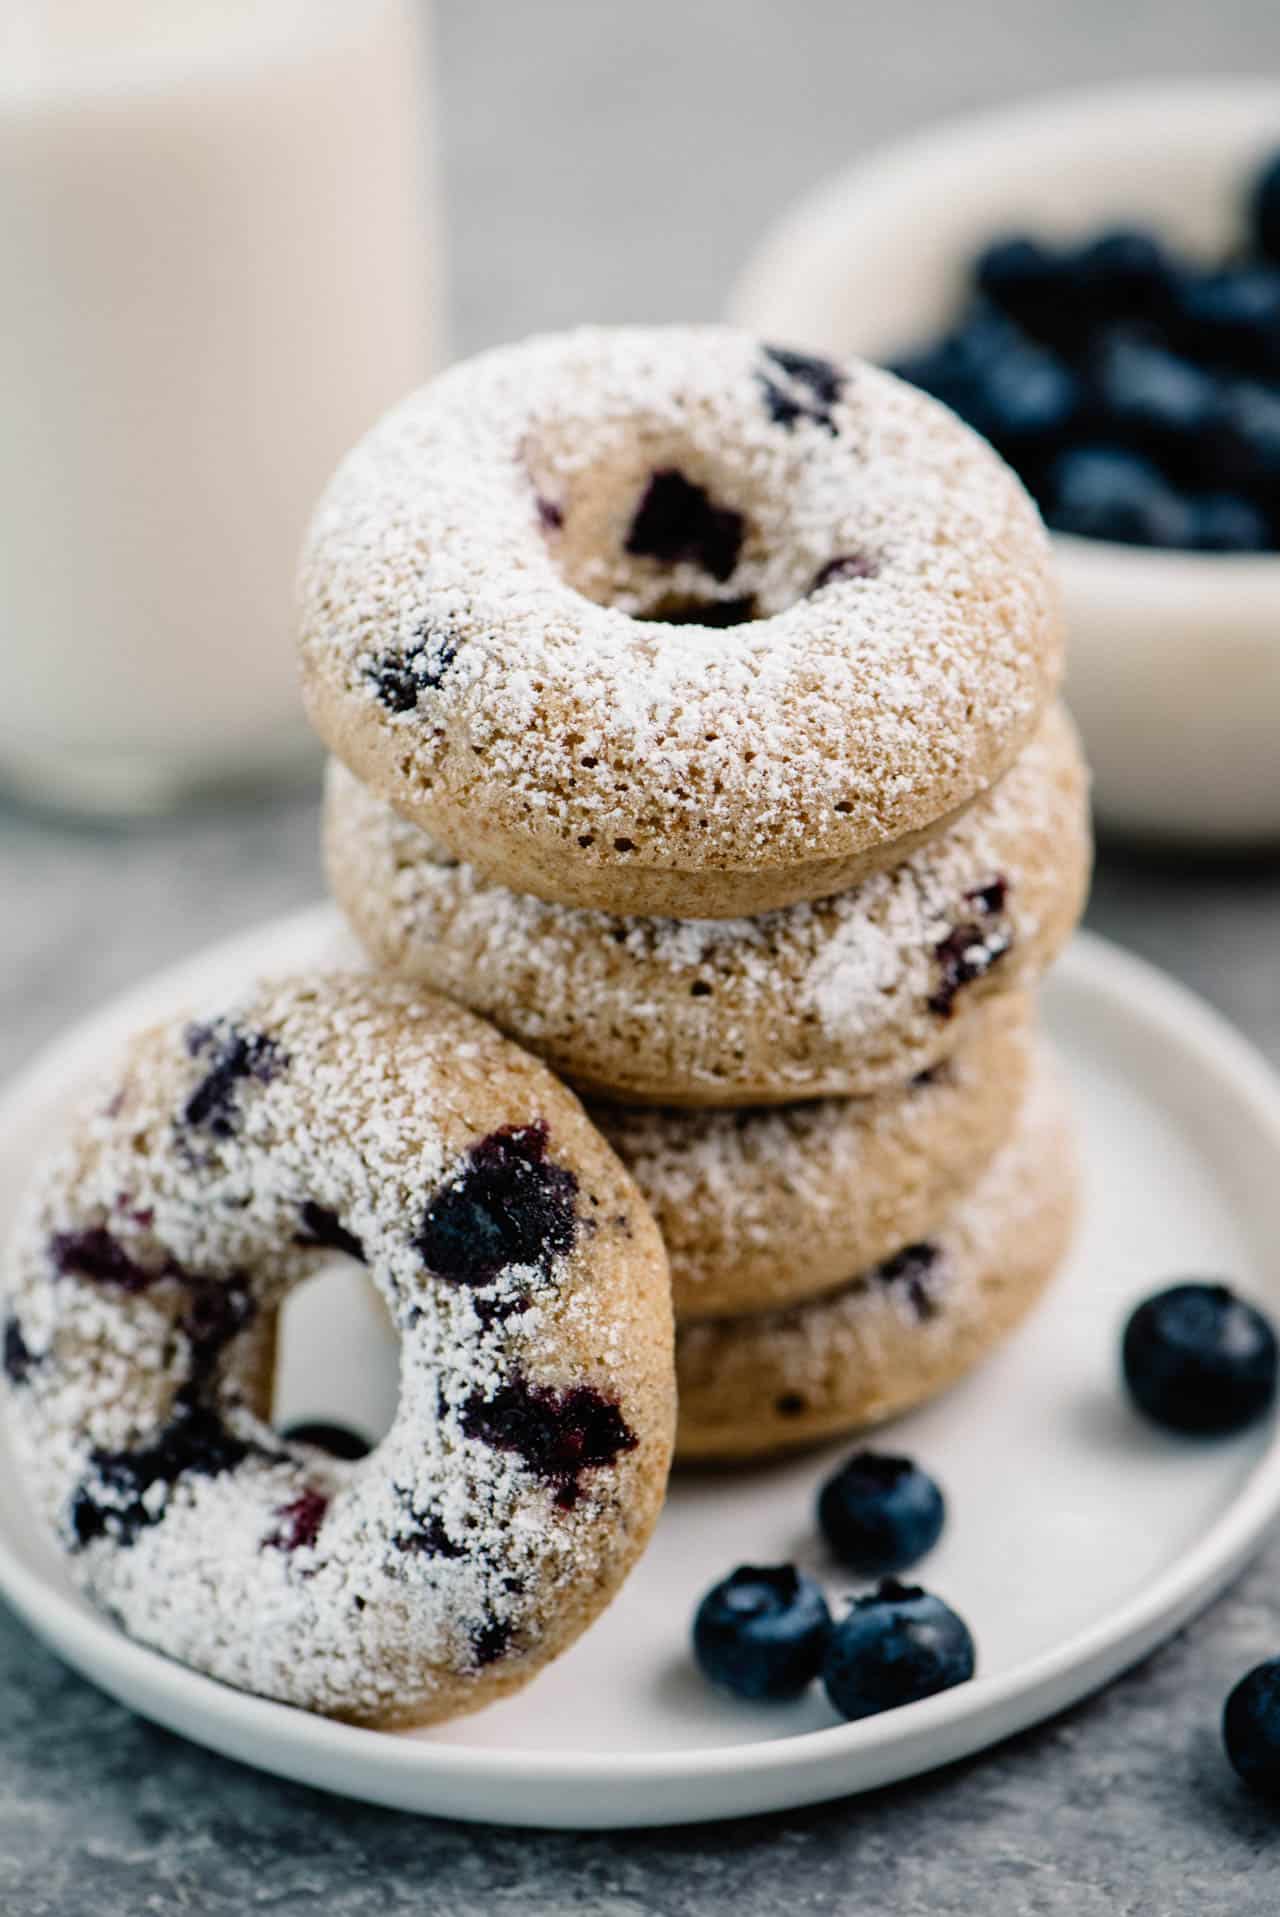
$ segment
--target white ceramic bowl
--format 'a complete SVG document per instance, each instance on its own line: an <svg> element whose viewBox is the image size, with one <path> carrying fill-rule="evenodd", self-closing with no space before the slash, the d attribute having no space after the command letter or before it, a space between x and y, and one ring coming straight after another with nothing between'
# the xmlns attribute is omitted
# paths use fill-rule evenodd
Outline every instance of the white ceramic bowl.
<svg viewBox="0 0 1280 1917"><path fill-rule="evenodd" d="M930 339L954 313L973 254L998 233L1020 229L1066 240L1121 221L1151 225L1190 253L1214 259L1238 237L1244 184L1265 155L1280 146L1280 84L1217 80L1066 95L946 126L872 156L808 196L767 236L736 286L731 316L762 335L813 349L885 357ZM1055 535L1070 627L1069 697L1082 726L1095 773L1097 808L1104 821L1130 834L1189 843L1251 845L1280 842L1280 557L1169 554Z"/></svg>

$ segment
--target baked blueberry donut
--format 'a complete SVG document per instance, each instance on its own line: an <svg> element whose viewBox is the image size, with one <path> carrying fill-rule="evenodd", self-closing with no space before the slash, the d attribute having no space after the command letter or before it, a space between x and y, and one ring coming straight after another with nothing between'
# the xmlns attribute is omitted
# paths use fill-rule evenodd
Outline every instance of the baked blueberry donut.
<svg viewBox="0 0 1280 1917"><path fill-rule="evenodd" d="M648 1538L664 1495L674 1420L669 1284L659 1236L633 1184L571 1096L545 1070L468 1013L399 982L338 975L284 980L143 1035L37 1183L11 1255L3 1365L22 1467L81 1587L135 1638L237 1688L364 1724L411 1726L473 1710L520 1686L580 1633L612 1596ZM287 1293L335 1251L364 1263L401 1337L401 1398L391 1431L367 1458L350 1463L279 1435L269 1424L275 1319Z"/></svg>
<svg viewBox="0 0 1280 1917"><path fill-rule="evenodd" d="M896 1089L955 1049L976 1006L1033 984L1060 950L1082 911L1091 857L1086 772L1066 711L1055 705L1004 780L900 866L833 897L742 920L687 922L616 916L551 905L493 885L454 860L336 764L331 767L327 806L327 860L333 893L375 964L431 984L484 1013L580 1087L622 1102L738 1107Z"/></svg>
<svg viewBox="0 0 1280 1917"><path fill-rule="evenodd" d="M931 1233L826 1296L790 1309L681 1326L677 1332L678 1459L747 1460L873 1425L933 1397L976 1365L1032 1308L1068 1250L1076 1210L1076 1177L1071 1126L1060 1089L1042 1061L1037 1068L1014 1134L970 1192Z"/></svg>
<svg viewBox="0 0 1280 1917"><path fill-rule="evenodd" d="M300 645L306 700L318 732L350 769L454 854L514 890L606 911L727 918L827 895L900 858L996 781L1030 735L1059 675L1062 633L1046 535L1025 491L986 444L930 398L865 363L818 360L711 327L588 329L497 350L455 367L393 409L341 464L314 517L302 560Z"/></svg>
<svg viewBox="0 0 1280 1917"><path fill-rule="evenodd" d="M932 1231L986 1167L1012 1131L1025 1091L1032 1049L1032 1013L1027 1000L1014 994L977 1011L964 1041L948 1059L904 1088L866 1100L825 1100L756 1109L690 1111L596 1106L590 1114L633 1175L654 1214L668 1251L676 1321L741 1314L790 1305L822 1294Z"/></svg>

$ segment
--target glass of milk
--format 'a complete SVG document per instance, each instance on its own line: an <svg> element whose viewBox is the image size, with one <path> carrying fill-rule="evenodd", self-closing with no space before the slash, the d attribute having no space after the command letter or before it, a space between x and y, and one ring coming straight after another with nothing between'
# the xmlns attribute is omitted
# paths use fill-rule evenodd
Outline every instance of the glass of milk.
<svg viewBox="0 0 1280 1917"><path fill-rule="evenodd" d="M282 777L305 765L309 752L292 665L292 580L305 518L338 456L393 399L426 376L434 354L435 289L423 27L416 0L4 0L0 22L0 782L47 801L104 811L162 808L199 788Z"/></svg>

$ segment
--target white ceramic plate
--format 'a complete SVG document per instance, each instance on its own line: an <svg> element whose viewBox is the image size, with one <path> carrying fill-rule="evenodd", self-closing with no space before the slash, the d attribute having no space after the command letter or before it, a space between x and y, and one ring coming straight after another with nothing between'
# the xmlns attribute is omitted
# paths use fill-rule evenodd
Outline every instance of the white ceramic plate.
<svg viewBox="0 0 1280 1917"><path fill-rule="evenodd" d="M673 1824L784 1808L879 1786L971 1753L1062 1708L1136 1661L1221 1590L1256 1547L1280 1506L1280 1441L1273 1430L1223 1444L1182 1443L1144 1426L1128 1411L1115 1380L1117 1333L1127 1306L1157 1283L1185 1273L1230 1275L1280 1312L1280 1089L1260 1059L1206 1007L1149 967L1093 939L1078 940L1046 991L1046 1017L1075 1083L1085 1140L1087 1212L1072 1263L1041 1313L992 1363L937 1404L895 1426L891 1443L919 1457L946 1484L952 1521L922 1576L969 1618L980 1649L979 1679L937 1699L849 1727L834 1723L819 1694L779 1711L721 1701L703 1686L686 1656L687 1623L700 1592L738 1562L799 1558L822 1572L834 1597L850 1582L822 1566L809 1516L815 1487L843 1446L756 1473L678 1479L650 1550L618 1601L573 1651L516 1698L451 1726L404 1736L351 1729L231 1691L130 1642L82 1603L32 1520L0 1446L0 1589L39 1635L92 1680L154 1721L267 1771L385 1805L464 1818L565 1827ZM261 971L339 961L351 955L328 907L261 928L149 983L48 1051L0 1103L0 1227L31 1162L81 1081L132 1026ZM385 1421L395 1380L395 1353L346 1274L338 1269L296 1297L285 1332L280 1414L344 1413L359 1422Z"/></svg>

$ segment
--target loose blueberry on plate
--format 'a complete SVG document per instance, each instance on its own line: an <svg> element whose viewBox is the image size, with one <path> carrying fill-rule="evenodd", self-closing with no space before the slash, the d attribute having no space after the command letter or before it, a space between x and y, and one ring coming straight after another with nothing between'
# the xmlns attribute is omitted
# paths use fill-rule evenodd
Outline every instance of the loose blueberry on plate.
<svg viewBox="0 0 1280 1917"><path fill-rule="evenodd" d="M1280 262L1280 152L1276 152L1261 169L1254 184L1251 208L1251 222L1254 241L1259 252L1274 261Z"/></svg>
<svg viewBox="0 0 1280 1917"><path fill-rule="evenodd" d="M818 1501L818 1523L831 1552L842 1565L866 1577L880 1577L909 1568L934 1548L945 1523L945 1500L936 1482L910 1459L867 1450L854 1454L823 1484Z"/></svg>
<svg viewBox="0 0 1280 1917"><path fill-rule="evenodd" d="M693 1624L693 1649L698 1666L712 1684L738 1697L760 1701L783 1701L797 1699L819 1673L832 1625L827 1603L817 1583L791 1565L760 1567L743 1565L709 1591L699 1605Z"/></svg>
<svg viewBox="0 0 1280 1917"><path fill-rule="evenodd" d="M1141 1303L1130 1316L1123 1335L1122 1360L1124 1379L1138 1408L1156 1423L1183 1434L1216 1435L1238 1431L1257 1421L1270 1407L1276 1394L1278 1353L1276 1336L1266 1317L1223 1284L1185 1282L1163 1290Z"/></svg>
<svg viewBox="0 0 1280 1917"><path fill-rule="evenodd" d="M1162 549L1182 547L1190 543L1190 512L1185 501L1170 487L1154 464L1137 454L1106 446L1084 446L1064 451L1053 464L1046 481L1044 509L1048 524L1058 530L1086 537Z"/></svg>
<svg viewBox="0 0 1280 1917"><path fill-rule="evenodd" d="M870 1596L855 1600L847 1616L833 1627L822 1671L823 1684L834 1709L847 1720L860 1719L935 1695L971 1679L977 1666L973 1639L963 1620L942 1600L920 1588L888 1579Z"/></svg>
<svg viewBox="0 0 1280 1917"><path fill-rule="evenodd" d="M1250 1789L1265 1797L1280 1799L1280 1658L1274 1658L1255 1667L1233 1688L1224 1710L1222 1730L1227 1756L1239 1776Z"/></svg>
<svg viewBox="0 0 1280 1917"><path fill-rule="evenodd" d="M362 1435L348 1427L332 1422L315 1420L298 1422L283 1429L281 1436L287 1441L310 1445L336 1458L353 1461L367 1456L373 1447Z"/></svg>

